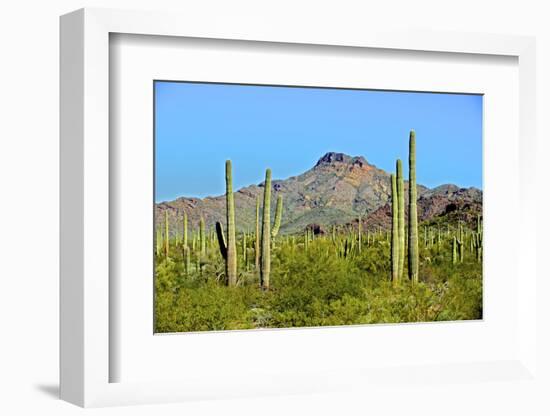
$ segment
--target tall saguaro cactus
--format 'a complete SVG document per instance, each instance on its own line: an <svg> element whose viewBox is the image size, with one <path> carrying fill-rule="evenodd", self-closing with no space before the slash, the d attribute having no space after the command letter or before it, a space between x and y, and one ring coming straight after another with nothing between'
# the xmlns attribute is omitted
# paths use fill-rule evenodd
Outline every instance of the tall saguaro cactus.
<svg viewBox="0 0 550 416"><path fill-rule="evenodd" d="M417 283L419 278L418 273L419 260L418 243L418 230L417 207L416 165L416 142L415 131L411 129L409 140L409 226L408 249L408 269L409 277L413 283Z"/></svg>
<svg viewBox="0 0 550 416"><path fill-rule="evenodd" d="M165 215L165 233L164 237L165 249L165 254L167 258L169 255L169 225L168 214L167 210L164 211Z"/></svg>
<svg viewBox="0 0 550 416"><path fill-rule="evenodd" d="M204 219L201 215L199 226L199 230L200 248L200 255L203 259L206 255L206 240L205 223Z"/></svg>
<svg viewBox="0 0 550 416"><path fill-rule="evenodd" d="M160 256L162 248L162 233L160 228L158 227L157 226L156 233L156 255L159 256Z"/></svg>
<svg viewBox="0 0 550 416"><path fill-rule="evenodd" d="M452 242L452 263L455 264L457 263L458 257L458 244L456 236L454 236Z"/></svg>
<svg viewBox="0 0 550 416"><path fill-rule="evenodd" d="M187 248L188 244L188 220L187 213L188 212L184 211L183 216L183 247Z"/></svg>
<svg viewBox="0 0 550 416"><path fill-rule="evenodd" d="M362 219L360 214L358 217L358 252L361 253L362 243ZM368 228L367 231L367 246L369 243L369 239Z"/></svg>
<svg viewBox="0 0 550 416"><path fill-rule="evenodd" d="M391 188L392 202L391 206L392 216L391 241L391 263L392 281L395 286L398 282L400 277L399 272L400 257L399 230L398 222L399 224L398 214L399 210L398 203L398 194L396 180L396 176L391 173Z"/></svg>
<svg viewBox="0 0 550 416"><path fill-rule="evenodd" d="M398 269L399 279L403 278L404 271L405 249L405 225L404 206L405 202L404 193L404 186L402 162L401 159L397 159L396 164L396 175L397 197L398 232L399 265Z"/></svg>
<svg viewBox="0 0 550 416"><path fill-rule="evenodd" d="M226 270L227 282L229 286L235 286L237 281L237 256L235 230L235 216L234 199L232 183L232 165L230 160L227 160L225 166L226 188L226 210L227 232L227 249Z"/></svg>
<svg viewBox="0 0 550 416"><path fill-rule="evenodd" d="M256 218L255 241L255 266L256 270L259 270L260 260L260 231L261 233L260 224L260 199L258 194L256 197Z"/></svg>
<svg viewBox="0 0 550 416"><path fill-rule="evenodd" d="M261 287L265 290L269 290L270 264L270 245L271 241L270 222L271 183L271 169L267 168L266 173L264 187L263 214L262 219L261 251L260 272L260 279Z"/></svg>

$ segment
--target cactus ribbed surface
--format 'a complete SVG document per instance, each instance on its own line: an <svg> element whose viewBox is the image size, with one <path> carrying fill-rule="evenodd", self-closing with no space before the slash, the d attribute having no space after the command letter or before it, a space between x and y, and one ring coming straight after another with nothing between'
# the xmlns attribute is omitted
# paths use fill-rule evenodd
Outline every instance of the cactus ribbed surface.
<svg viewBox="0 0 550 416"><path fill-rule="evenodd" d="M358 221L358 252L361 253L362 239L362 219L360 215L359 214ZM367 229L367 246L369 242L368 239L369 234Z"/></svg>
<svg viewBox="0 0 550 416"><path fill-rule="evenodd" d="M419 278L418 274L419 266L418 237L417 201L416 170L416 139L414 130L411 130L409 140L409 225L408 248L408 271L410 280L414 283L417 283Z"/></svg>
<svg viewBox="0 0 550 416"><path fill-rule="evenodd" d="M247 255L247 234L245 233L243 233L243 239L242 243L243 247L243 261L245 269L248 269L247 264L248 260Z"/></svg>
<svg viewBox="0 0 550 416"><path fill-rule="evenodd" d="M162 249L161 243L162 245L162 234L160 228L157 227L156 232L156 255L159 257Z"/></svg>
<svg viewBox="0 0 550 416"><path fill-rule="evenodd" d="M183 247L187 248L188 244L188 219L186 211L184 211L183 218Z"/></svg>
<svg viewBox="0 0 550 416"><path fill-rule="evenodd" d="M398 282L400 277L399 274L399 254L400 250L399 241L398 212L399 211L398 204L398 196L396 180L396 176L393 174L391 174L391 190L392 200L391 207L392 217L391 240L391 265L392 281L395 286Z"/></svg>
<svg viewBox="0 0 550 416"><path fill-rule="evenodd" d="M401 159L397 159L396 164L396 175L397 197L398 231L398 237L399 251L398 255L399 259L399 265L398 269L399 279L403 279L405 256L405 216L404 214L405 210L404 206L405 202L404 189L404 184L402 163Z"/></svg>
<svg viewBox="0 0 550 416"><path fill-rule="evenodd" d="M199 225L199 229L200 249L200 255L203 259L206 255L206 243L205 226L205 222L203 217L201 216Z"/></svg>
<svg viewBox="0 0 550 416"><path fill-rule="evenodd" d="M261 251L260 272L260 279L261 287L265 290L269 290L269 282L271 261L270 252L271 235L270 228L270 213L271 191L271 169L267 168L266 173L264 187L263 214L262 219Z"/></svg>
<svg viewBox="0 0 550 416"><path fill-rule="evenodd" d="M465 242L464 237L464 233L462 224L460 224L459 239L458 244L459 242L459 259L461 263L463 262L464 258L464 244Z"/></svg>
<svg viewBox="0 0 550 416"><path fill-rule="evenodd" d="M226 187L226 210L227 232L227 247L226 272L227 282L229 286L235 286L237 281L237 254L236 247L235 224L235 216L234 199L232 181L232 165L230 160L227 159L225 167Z"/></svg>
<svg viewBox="0 0 550 416"><path fill-rule="evenodd" d="M259 270L260 258L260 231L261 233L260 224L260 199L258 194L256 197L256 218L255 241L255 264L256 270Z"/></svg>
<svg viewBox="0 0 550 416"><path fill-rule="evenodd" d="M191 257L190 252L190 248L184 246L183 250L184 255L185 271L186 274L189 275L190 271Z"/></svg>
<svg viewBox="0 0 550 416"><path fill-rule="evenodd" d="M168 213L165 209L165 233L164 237L165 249L165 254L167 258L169 255L169 226Z"/></svg>
<svg viewBox="0 0 550 416"><path fill-rule="evenodd" d="M479 214L478 213L477 220L476 232L479 234L482 232L481 223L481 215Z"/></svg>
<svg viewBox="0 0 550 416"><path fill-rule="evenodd" d="M283 205L283 200L282 195L278 195L276 205L275 215L273 227L271 231L271 235L273 238L277 236L281 224Z"/></svg>

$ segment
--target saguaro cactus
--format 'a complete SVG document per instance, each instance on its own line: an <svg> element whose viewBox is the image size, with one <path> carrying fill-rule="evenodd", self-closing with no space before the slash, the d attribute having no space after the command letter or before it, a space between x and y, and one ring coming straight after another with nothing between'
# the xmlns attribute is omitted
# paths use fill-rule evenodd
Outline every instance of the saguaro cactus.
<svg viewBox="0 0 550 416"><path fill-rule="evenodd" d="M417 197L416 174L416 142L415 131L411 129L409 140L409 226L408 249L408 269L409 277L413 283L417 283L419 278L418 273L419 260L418 245L418 231L417 208Z"/></svg>
<svg viewBox="0 0 550 416"><path fill-rule="evenodd" d="M362 220L361 215L359 215L358 220L358 252L361 253L362 243ZM367 246L369 243L369 239L368 229L367 232Z"/></svg>
<svg viewBox="0 0 550 416"><path fill-rule="evenodd" d="M260 279L261 287L265 290L269 290L270 264L270 245L271 241L270 222L271 183L271 169L267 168L266 173L264 187L263 214L262 219L261 253L260 272Z"/></svg>
<svg viewBox="0 0 550 416"><path fill-rule="evenodd" d="M271 231L271 235L273 238L277 236L281 224L283 205L283 200L282 195L278 195L276 205L275 215L273 227Z"/></svg>
<svg viewBox="0 0 550 416"><path fill-rule="evenodd" d="M402 162L401 159L397 159L396 164L396 174L397 196L398 232L399 256L399 267L398 269L399 279L403 278L404 271L405 251L405 218L404 213L405 211L404 206L405 202L404 193L404 186Z"/></svg>
<svg viewBox="0 0 550 416"><path fill-rule="evenodd" d="M452 246L452 263L455 264L457 263L458 257L458 251L457 247L458 245L456 236L453 237Z"/></svg>
<svg viewBox="0 0 550 416"><path fill-rule="evenodd" d="M481 233L476 233L474 234L475 240L475 248L476 258L478 262L481 262L482 248L482 240Z"/></svg>
<svg viewBox="0 0 550 416"><path fill-rule="evenodd" d="M244 232L242 237L243 255L243 261L245 269L248 270L248 266L247 249L247 234L248 233Z"/></svg>
<svg viewBox="0 0 550 416"><path fill-rule="evenodd" d="M237 281L237 256L235 230L235 218L234 199L232 183L232 165L230 160L227 160L225 165L226 187L226 210L227 232L227 249L226 270L227 282L229 286L235 286Z"/></svg>
<svg viewBox="0 0 550 416"><path fill-rule="evenodd" d="M201 258L205 257L206 255L206 241L205 226L205 222L203 217L201 216L199 225L199 229L200 249L200 254Z"/></svg>
<svg viewBox="0 0 550 416"><path fill-rule="evenodd" d="M398 210L399 212L398 201L398 194L397 189L396 178L394 174L391 174L391 188L392 202L391 206L392 210L392 217L391 240L391 263L392 281L395 286L398 282L400 277L399 272L399 266L400 260L399 256L400 248L399 243Z"/></svg>
<svg viewBox="0 0 550 416"><path fill-rule="evenodd" d="M188 245L188 219L186 211L184 211L183 216L183 245L186 249Z"/></svg>
<svg viewBox="0 0 550 416"><path fill-rule="evenodd" d="M255 241L255 267L257 271L259 269L260 259L260 199L258 194L256 197L256 218Z"/></svg>
<svg viewBox="0 0 550 416"><path fill-rule="evenodd" d="M465 240L464 235L463 226L464 225L460 224L459 229L458 250L459 248L459 259L461 263L463 262L464 258L464 250Z"/></svg>
<svg viewBox="0 0 550 416"><path fill-rule="evenodd" d="M164 236L165 250L165 254L167 258L169 255L169 224L168 213L166 209L164 213L165 215L165 232Z"/></svg>
<svg viewBox="0 0 550 416"><path fill-rule="evenodd" d="M156 255L159 257L162 249L162 234L161 229L157 227L156 232Z"/></svg>
<svg viewBox="0 0 550 416"><path fill-rule="evenodd" d="M185 269L185 273L188 275L190 274L190 270L191 258L190 251L191 251L189 247L185 247L183 248L184 252Z"/></svg>

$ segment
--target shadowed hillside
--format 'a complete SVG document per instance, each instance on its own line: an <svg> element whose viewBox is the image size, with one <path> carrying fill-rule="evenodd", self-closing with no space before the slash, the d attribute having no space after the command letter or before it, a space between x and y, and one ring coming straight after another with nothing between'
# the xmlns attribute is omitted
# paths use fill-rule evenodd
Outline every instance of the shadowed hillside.
<svg viewBox="0 0 550 416"><path fill-rule="evenodd" d="M354 224L360 215L366 227L373 229L382 228L387 229L391 223L390 206L390 174L370 163L362 156L352 157L342 153L329 152L322 156L312 168L302 174L282 180L272 180L272 210L274 215L275 202L278 195L282 195L284 199L281 234L301 232L307 227L313 224L319 225L322 229L328 229L331 225ZM444 216L452 220L473 221L481 211L482 201L482 192L475 188L460 188L450 183L430 189L418 184L418 214L420 220L425 221ZM209 229L218 221L225 225L225 195L201 198L181 197L173 201L156 204L156 220L158 225L163 219L166 210L171 224L178 224L177 218L187 212L190 227L197 228L202 214ZM263 183L242 188L235 192L235 204L236 226L239 231L254 230L256 198L263 195ZM405 190L408 190L408 182L404 181ZM238 172L237 165L234 172Z"/></svg>

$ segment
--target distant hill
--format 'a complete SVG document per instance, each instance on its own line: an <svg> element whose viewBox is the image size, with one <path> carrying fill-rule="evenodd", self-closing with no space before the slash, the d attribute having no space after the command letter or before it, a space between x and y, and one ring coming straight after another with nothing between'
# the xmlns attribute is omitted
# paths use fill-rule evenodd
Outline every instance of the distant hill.
<svg viewBox="0 0 550 416"><path fill-rule="evenodd" d="M313 167L300 175L281 180L272 181L272 208L274 212L277 195L281 194L284 200L281 233L291 233L300 232L314 223L323 229L335 224L353 224L361 214L367 228L389 227L391 222L390 193L390 174L370 163L362 156L352 157L342 153L329 152L322 156ZM482 202L482 191L476 188L460 188L449 183L432 189L417 184L419 217L421 221L443 216L460 217L467 220L481 212ZM158 224L164 219L164 212L168 211L171 224L176 224L175 217L187 212L191 228L197 228L201 214L205 219L207 227L212 227L217 220L225 224L225 195L204 198L193 198L181 197L173 201L158 203L155 208L156 220ZM238 230L254 230L256 197L262 198L264 183L243 187L235 192L236 225ZM409 183L405 180L405 191Z"/></svg>

